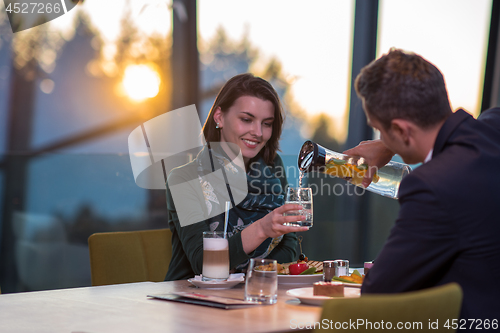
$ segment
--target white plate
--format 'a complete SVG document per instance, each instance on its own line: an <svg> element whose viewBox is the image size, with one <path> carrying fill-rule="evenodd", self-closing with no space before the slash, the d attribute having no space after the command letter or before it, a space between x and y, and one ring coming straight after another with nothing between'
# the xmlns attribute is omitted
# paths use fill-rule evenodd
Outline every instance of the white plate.
<svg viewBox="0 0 500 333"><path fill-rule="evenodd" d="M292 289L287 291L287 295L298 298L301 302L305 304L321 306L323 302L330 299L341 298L341 297L313 296L313 287L308 287L306 288L302 288ZM360 289L356 288L346 287L344 290L344 298L355 298L360 297Z"/></svg>
<svg viewBox="0 0 500 333"><path fill-rule="evenodd" d="M283 285L287 284L294 285L309 284L313 285L312 284L319 281L323 281L323 275L321 274L313 274L309 275L278 275L278 284L283 284Z"/></svg>
<svg viewBox="0 0 500 333"><path fill-rule="evenodd" d="M240 283L245 281L243 272L238 274L231 274L227 280L221 281L203 281L201 275L198 275L191 279L187 281L199 288L208 289L229 289L235 286Z"/></svg>

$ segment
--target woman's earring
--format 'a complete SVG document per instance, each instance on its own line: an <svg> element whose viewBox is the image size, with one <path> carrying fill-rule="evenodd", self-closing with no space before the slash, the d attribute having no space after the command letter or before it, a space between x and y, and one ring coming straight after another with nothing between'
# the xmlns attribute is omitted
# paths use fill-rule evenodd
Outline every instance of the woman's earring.
<svg viewBox="0 0 500 333"><path fill-rule="evenodd" d="M220 123L216 123L216 127L214 128L219 129L220 129L219 124Z"/></svg>

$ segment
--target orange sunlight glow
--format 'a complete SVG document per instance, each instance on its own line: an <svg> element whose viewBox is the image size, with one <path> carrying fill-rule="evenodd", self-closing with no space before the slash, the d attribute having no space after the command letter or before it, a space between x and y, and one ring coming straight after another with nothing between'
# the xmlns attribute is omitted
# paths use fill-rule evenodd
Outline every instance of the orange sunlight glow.
<svg viewBox="0 0 500 333"><path fill-rule="evenodd" d="M150 66L146 65L129 65L125 70L122 82L123 87L126 94L132 100L139 102L149 98L153 98L158 94L161 81L161 79L157 71Z"/></svg>

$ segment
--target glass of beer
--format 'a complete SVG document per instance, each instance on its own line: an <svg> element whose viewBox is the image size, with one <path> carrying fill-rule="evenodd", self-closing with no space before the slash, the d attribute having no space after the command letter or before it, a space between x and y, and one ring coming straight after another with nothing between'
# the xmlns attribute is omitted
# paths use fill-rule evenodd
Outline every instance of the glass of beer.
<svg viewBox="0 0 500 333"><path fill-rule="evenodd" d="M220 281L227 280L229 276L229 252L228 241L226 233L222 231L213 231L211 232L207 231L203 233L203 257L202 280L205 281Z"/></svg>
<svg viewBox="0 0 500 333"><path fill-rule="evenodd" d="M296 222L285 223L284 225L288 226L311 227L313 226L313 211L312 192L312 188L302 188L288 187L285 202L285 204L297 204L302 206L302 209L297 211L289 211L283 215L288 216L292 216L301 215L305 216L305 220Z"/></svg>

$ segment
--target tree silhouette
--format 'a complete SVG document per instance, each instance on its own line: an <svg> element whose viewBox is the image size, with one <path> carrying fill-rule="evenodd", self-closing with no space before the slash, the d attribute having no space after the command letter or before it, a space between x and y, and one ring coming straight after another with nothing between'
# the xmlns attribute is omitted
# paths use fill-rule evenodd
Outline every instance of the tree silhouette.
<svg viewBox="0 0 500 333"><path fill-rule="evenodd" d="M330 129L332 122L331 118L324 114L321 114L317 120L317 124L312 137L311 140L329 149L334 151L338 151L341 149L340 145L336 139L330 135Z"/></svg>

